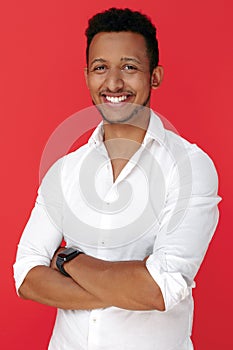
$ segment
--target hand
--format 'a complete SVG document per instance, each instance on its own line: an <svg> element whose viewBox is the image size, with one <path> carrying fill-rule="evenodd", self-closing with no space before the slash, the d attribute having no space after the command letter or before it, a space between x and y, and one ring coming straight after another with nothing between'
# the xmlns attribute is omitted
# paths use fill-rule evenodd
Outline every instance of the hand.
<svg viewBox="0 0 233 350"><path fill-rule="evenodd" d="M58 254L63 250L67 249L63 246L64 247L59 247L55 252L50 264L50 267L55 270L59 271L56 265L56 262Z"/></svg>

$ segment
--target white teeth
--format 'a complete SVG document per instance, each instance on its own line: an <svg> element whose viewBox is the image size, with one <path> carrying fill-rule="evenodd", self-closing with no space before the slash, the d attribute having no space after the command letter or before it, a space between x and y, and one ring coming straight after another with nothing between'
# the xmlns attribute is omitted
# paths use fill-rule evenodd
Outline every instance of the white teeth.
<svg viewBox="0 0 233 350"><path fill-rule="evenodd" d="M106 96L107 101L108 101L112 103L119 103L127 99L127 96L114 97Z"/></svg>

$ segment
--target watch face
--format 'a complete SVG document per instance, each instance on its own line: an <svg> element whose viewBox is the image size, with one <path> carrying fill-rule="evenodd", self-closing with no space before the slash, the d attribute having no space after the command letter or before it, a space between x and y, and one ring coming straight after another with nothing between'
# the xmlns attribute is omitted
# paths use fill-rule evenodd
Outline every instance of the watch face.
<svg viewBox="0 0 233 350"><path fill-rule="evenodd" d="M72 259L72 257L77 255L78 251L76 249L72 248L67 248L69 249L66 249L58 254L58 256L62 258L63 259L67 258L66 259L68 258L66 257L71 257Z"/></svg>

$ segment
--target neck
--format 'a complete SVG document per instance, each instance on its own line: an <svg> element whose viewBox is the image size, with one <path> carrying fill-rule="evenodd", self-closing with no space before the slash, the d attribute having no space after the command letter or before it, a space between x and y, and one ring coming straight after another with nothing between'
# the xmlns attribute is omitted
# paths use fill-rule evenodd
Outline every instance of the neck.
<svg viewBox="0 0 233 350"><path fill-rule="evenodd" d="M136 151L138 150L142 143L146 133L149 123L150 118L147 112L147 115L140 115L140 118L135 119L127 123L121 123L111 124L104 121L104 142L109 155L111 159L125 159L129 160Z"/></svg>
<svg viewBox="0 0 233 350"><path fill-rule="evenodd" d="M150 116L146 113L141 113L139 117L129 121L126 123L109 123L106 121L103 122L104 132L104 141L107 141L113 139L122 139L131 140L140 143L142 143L148 127L149 123Z"/></svg>

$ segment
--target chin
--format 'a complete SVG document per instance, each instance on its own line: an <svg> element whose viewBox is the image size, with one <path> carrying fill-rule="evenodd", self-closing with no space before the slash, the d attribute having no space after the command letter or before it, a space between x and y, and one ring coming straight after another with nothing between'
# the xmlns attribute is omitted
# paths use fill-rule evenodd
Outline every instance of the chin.
<svg viewBox="0 0 233 350"><path fill-rule="evenodd" d="M143 105L139 105L131 103L122 103L118 105L117 106L112 104L106 103L96 104L93 102L100 113L104 121L111 124L120 124L129 123L129 121L132 121L141 117L143 112L144 111L148 111L148 108Z"/></svg>

